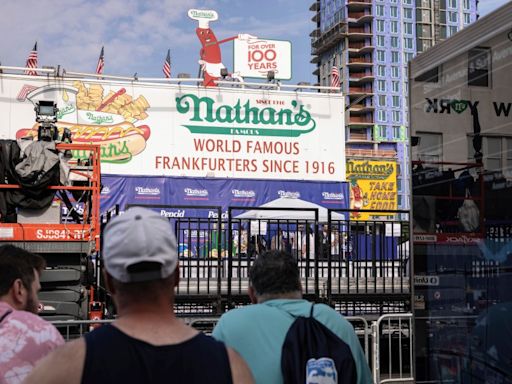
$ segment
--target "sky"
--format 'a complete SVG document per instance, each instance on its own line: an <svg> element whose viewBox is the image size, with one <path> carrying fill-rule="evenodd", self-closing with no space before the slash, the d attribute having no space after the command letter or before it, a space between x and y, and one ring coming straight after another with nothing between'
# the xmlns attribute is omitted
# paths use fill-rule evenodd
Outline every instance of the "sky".
<svg viewBox="0 0 512 384"><path fill-rule="evenodd" d="M2 0L0 7L0 63L7 66L24 66L29 52L37 40L38 48L39 66L60 66L68 71L94 73L101 47L105 45L105 63L104 74L131 76L137 73L139 77L163 77L162 66L168 49L171 49L172 73L173 78L179 73L189 73L193 77L197 77L200 44L195 34L197 22L187 17L187 9L212 9L218 11L219 19L210 25L219 40L244 33L267 39L288 40L292 42L292 83L303 81L315 82L313 75L314 65L310 63L310 34L314 27L311 17L315 14L308 9L314 0L75 0ZM479 0L479 12L481 17L505 3L509 0ZM231 72L233 64L232 42L222 45L222 62Z"/></svg>

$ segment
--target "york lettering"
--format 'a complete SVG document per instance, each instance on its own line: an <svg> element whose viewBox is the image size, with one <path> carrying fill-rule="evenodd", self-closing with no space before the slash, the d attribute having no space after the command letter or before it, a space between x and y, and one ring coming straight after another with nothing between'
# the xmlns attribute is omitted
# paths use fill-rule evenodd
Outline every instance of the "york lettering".
<svg viewBox="0 0 512 384"><path fill-rule="evenodd" d="M479 103L479 101L475 101L452 99L448 99L426 98L425 112L429 113L450 114L453 112L460 114L469 108L472 115L474 114Z"/></svg>

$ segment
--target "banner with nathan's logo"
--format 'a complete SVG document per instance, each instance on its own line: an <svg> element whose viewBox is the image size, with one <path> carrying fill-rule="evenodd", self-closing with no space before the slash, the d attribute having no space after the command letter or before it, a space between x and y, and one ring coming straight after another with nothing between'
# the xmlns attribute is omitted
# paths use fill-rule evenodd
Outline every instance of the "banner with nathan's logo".
<svg viewBox="0 0 512 384"><path fill-rule="evenodd" d="M199 217L216 218L217 210L210 208L201 208L202 206L215 207L221 207L223 215L226 219L228 207L252 207L269 206L294 208L296 212L306 209L315 208L319 210L319 221L327 221L327 209L348 209L348 186L346 182L329 182L274 180L220 179L175 177L177 178L155 177L123 177L111 175L102 177L103 190L101 196L101 207L104 212L118 203L122 211L130 204L159 206L166 205L171 205L175 208L159 208L160 215L168 217ZM303 213L306 218L314 219L314 213Z"/></svg>
<svg viewBox="0 0 512 384"><path fill-rule="evenodd" d="M379 218L383 216L393 216L390 213L378 212L378 210L397 210L397 166L396 161L347 160L346 176L349 183L351 218L358 220L370 220L374 218ZM367 210L373 210L376 212L359 212L360 209Z"/></svg>
<svg viewBox="0 0 512 384"><path fill-rule="evenodd" d="M344 104L342 95L337 94L240 89L202 88L192 86L97 80L36 78L32 76L0 75L0 138L38 137L32 104L40 100L54 100L59 107L57 127L70 129L75 143L97 143L101 145L102 172L106 174L261 179L285 179L327 181L345 181L344 142ZM139 196L150 196L152 191L140 189ZM79 157L86 157L87 153L73 153Z"/></svg>

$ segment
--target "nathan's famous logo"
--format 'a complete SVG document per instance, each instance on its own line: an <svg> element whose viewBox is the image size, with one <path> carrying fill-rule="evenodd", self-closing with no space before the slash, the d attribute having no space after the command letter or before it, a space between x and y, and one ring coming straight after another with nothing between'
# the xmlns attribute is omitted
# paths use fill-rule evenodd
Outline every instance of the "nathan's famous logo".
<svg viewBox="0 0 512 384"><path fill-rule="evenodd" d="M107 94L101 84L92 84L88 86L80 81L74 81L73 87L65 86L59 88L52 85L33 89L28 95L29 100L38 100L38 95L44 93L44 97L53 97L59 108L57 125L61 133L64 128L70 129L72 133L72 139L74 143L96 143L101 145L101 158L102 162L119 163L125 163L130 161L132 157L142 152L150 135L150 127L139 123L148 117L147 111L150 106L146 99L141 95L135 98L127 94L125 88L110 90ZM38 124L34 124L31 129L20 129L15 136L19 138L30 136L37 139ZM77 158L87 158L89 154L85 151L74 151L73 155Z"/></svg>
<svg viewBox="0 0 512 384"><path fill-rule="evenodd" d="M383 180L388 178L394 171L395 167L393 163L381 163L373 164L367 161L361 163L361 162L355 163L357 162L348 161L346 171L347 175L350 174L352 178L361 179L368 179L377 180L381 179Z"/></svg>
<svg viewBox="0 0 512 384"><path fill-rule="evenodd" d="M244 102L239 100L233 105L217 104L214 99L207 97L199 97L193 94L187 94L176 98L176 107L179 114L191 114L189 121L197 124L188 124L184 125L191 133L206 134L263 136L286 137L296 137L313 131L316 127L316 122L305 108L295 100L291 101L292 109L285 108L277 109L270 107L260 108L251 105L250 99Z"/></svg>
<svg viewBox="0 0 512 384"><path fill-rule="evenodd" d="M205 189L185 188L184 191L187 197L206 197L209 195L208 190Z"/></svg>
<svg viewBox="0 0 512 384"><path fill-rule="evenodd" d="M297 199L301 197L301 196L300 192L296 191L289 191L279 190L278 193L279 197L282 198L293 198Z"/></svg>
<svg viewBox="0 0 512 384"><path fill-rule="evenodd" d="M153 196L161 194L160 193L160 189L158 188L151 188L143 187L137 186L139 187L135 187L135 190L137 195L153 195Z"/></svg>
<svg viewBox="0 0 512 384"><path fill-rule="evenodd" d="M343 200L344 198L343 193L342 193L323 192L322 191L322 195L323 199L328 200Z"/></svg>
<svg viewBox="0 0 512 384"><path fill-rule="evenodd" d="M256 192L253 190L244 190L232 189L231 192L234 198L253 198L256 196Z"/></svg>

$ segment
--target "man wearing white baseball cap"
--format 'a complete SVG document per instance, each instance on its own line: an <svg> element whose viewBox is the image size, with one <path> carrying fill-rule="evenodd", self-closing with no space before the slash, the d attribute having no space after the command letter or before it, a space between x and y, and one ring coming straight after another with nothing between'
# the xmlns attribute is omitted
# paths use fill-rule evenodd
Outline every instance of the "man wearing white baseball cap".
<svg viewBox="0 0 512 384"><path fill-rule="evenodd" d="M122 215L115 218L108 224L104 232L102 254L104 261L106 282L117 308L119 317L113 324L105 325L87 334L81 339L68 343L43 360L28 378L27 383L111 383L115 382L130 383L253 383L250 371L245 363L237 353L211 338L186 325L174 315L174 289L179 282L177 245L172 228L167 219L150 210L139 208L131 208Z"/></svg>

